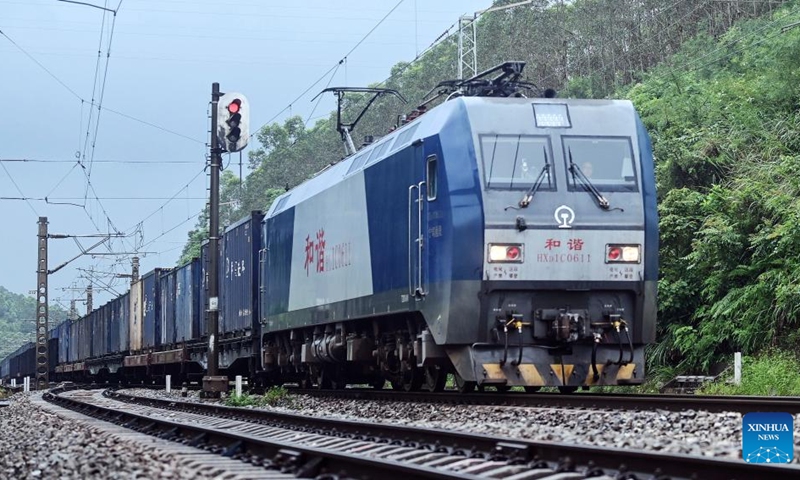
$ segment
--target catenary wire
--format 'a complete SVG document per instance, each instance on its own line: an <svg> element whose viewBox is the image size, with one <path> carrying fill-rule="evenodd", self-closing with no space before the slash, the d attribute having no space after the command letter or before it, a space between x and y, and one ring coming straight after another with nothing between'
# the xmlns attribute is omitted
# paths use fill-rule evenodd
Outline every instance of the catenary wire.
<svg viewBox="0 0 800 480"><path fill-rule="evenodd" d="M87 101L54 74L41 63L18 44L0 28L0 34L25 55L76 98L92 107L97 107L95 103ZM171 130L144 120L132 116L105 106L104 110L126 118L176 136L204 145L205 141L199 140Z"/></svg>
<svg viewBox="0 0 800 480"><path fill-rule="evenodd" d="M25 196L21 189L10 173L5 164L0 163L0 165L6 173L14 186L21 196L25 199ZM26 199L25 201L38 218L39 214L30 201Z"/></svg>
<svg viewBox="0 0 800 480"><path fill-rule="evenodd" d="M366 34L333 66L329 69L285 107L262 125L256 131L260 130L265 126L271 123L298 101L302 98L333 71L338 68L341 63L345 62L347 57L355 51L401 4L406 0L401 0Z"/></svg>

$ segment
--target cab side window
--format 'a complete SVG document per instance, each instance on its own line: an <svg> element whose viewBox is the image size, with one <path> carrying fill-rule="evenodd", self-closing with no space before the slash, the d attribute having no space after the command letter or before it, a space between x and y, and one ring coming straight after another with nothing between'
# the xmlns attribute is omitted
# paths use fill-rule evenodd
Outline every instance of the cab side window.
<svg viewBox="0 0 800 480"><path fill-rule="evenodd" d="M435 154L427 157L426 168L427 201L432 201L436 199L438 187L437 170L437 157Z"/></svg>

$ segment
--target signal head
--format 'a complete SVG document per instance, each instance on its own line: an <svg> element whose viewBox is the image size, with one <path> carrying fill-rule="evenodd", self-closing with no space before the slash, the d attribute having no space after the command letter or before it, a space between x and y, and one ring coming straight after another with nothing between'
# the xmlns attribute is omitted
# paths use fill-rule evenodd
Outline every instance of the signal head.
<svg viewBox="0 0 800 480"><path fill-rule="evenodd" d="M223 151L232 152L240 151L246 147L249 139L249 105L245 96L239 93L228 93L221 96L218 101L217 118L217 136L218 144Z"/></svg>

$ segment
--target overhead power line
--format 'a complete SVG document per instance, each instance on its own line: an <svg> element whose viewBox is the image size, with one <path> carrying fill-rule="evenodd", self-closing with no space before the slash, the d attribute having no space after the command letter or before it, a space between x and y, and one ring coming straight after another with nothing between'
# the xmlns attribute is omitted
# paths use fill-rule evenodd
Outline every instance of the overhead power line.
<svg viewBox="0 0 800 480"><path fill-rule="evenodd" d="M26 199L24 194L19 186L11 175L4 163L0 163L0 165L6 173L18 192L20 194L37 217L39 217L37 210L33 206L30 201Z"/></svg>
<svg viewBox="0 0 800 480"><path fill-rule="evenodd" d="M144 164L156 166L160 165L183 164L192 164L199 165L200 162L188 160L164 160L158 159L146 160L142 159L128 160L117 160L106 159L102 160L94 160L94 163L99 164ZM27 158L0 158L0 162L11 163L64 163L75 164L79 163L78 160L72 159L49 159Z"/></svg>
<svg viewBox="0 0 800 480"><path fill-rule="evenodd" d="M257 129L255 130L256 132L260 130L265 126L271 123L286 111L291 109L293 104L302 98L317 85L342 64L346 61L348 56L354 52L401 4L406 0L400 0L390 11L379 20L377 24L360 39L346 54L307 88L303 92L290 102L290 103Z"/></svg>
<svg viewBox="0 0 800 480"><path fill-rule="evenodd" d="M23 196L19 197L15 197L1 196L0 200L35 201L42 201L53 205L55 201L82 200L85 198L83 197L27 197ZM100 197L101 200L115 200L138 201L155 201L172 200L176 197L149 197L127 196L120 196L116 197ZM183 197L182 200L203 200L207 197ZM35 213L39 214L34 210Z"/></svg>
<svg viewBox="0 0 800 480"><path fill-rule="evenodd" d="M0 34L51 77L77 99L93 107L98 107L97 103L87 101L54 74L41 63L18 44L0 28ZM135 117L107 107L103 107L104 110L123 117L165 132L205 146L205 141L199 140L171 130L147 121Z"/></svg>

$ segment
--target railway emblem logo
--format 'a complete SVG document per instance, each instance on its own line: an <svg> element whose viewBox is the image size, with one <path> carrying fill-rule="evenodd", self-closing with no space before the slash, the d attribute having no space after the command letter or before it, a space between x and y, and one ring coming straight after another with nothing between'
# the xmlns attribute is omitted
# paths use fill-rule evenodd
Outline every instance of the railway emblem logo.
<svg viewBox="0 0 800 480"><path fill-rule="evenodd" d="M554 217L557 223L560 223L558 228L567 229L572 228L572 224L575 219L575 212L569 207L565 205L561 205L556 209L554 213Z"/></svg>
<svg viewBox="0 0 800 480"><path fill-rule="evenodd" d="M742 422L742 458L749 463L792 463L794 446L793 439L793 416L788 413L769 412L745 413Z"/></svg>

